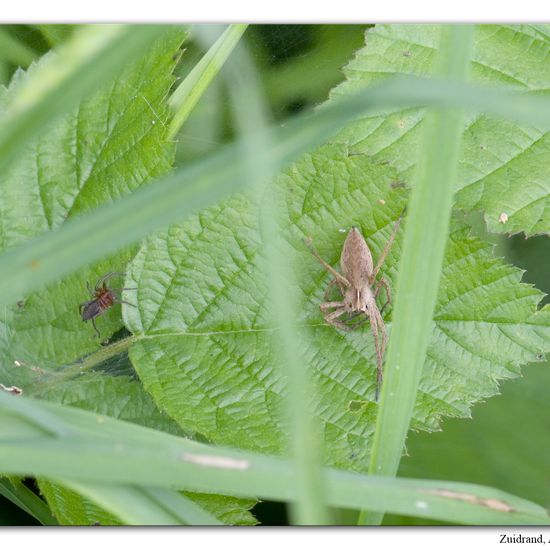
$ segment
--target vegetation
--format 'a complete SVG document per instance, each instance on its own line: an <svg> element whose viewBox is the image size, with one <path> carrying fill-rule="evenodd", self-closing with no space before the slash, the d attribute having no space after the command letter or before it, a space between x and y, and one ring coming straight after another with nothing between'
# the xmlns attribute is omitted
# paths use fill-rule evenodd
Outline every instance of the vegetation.
<svg viewBox="0 0 550 550"><path fill-rule="evenodd" d="M157 26L42 26L1 28L0 149L0 303L0 473L0 494L42 524L247 524L282 522L260 500L288 503L291 524L377 523L549 524L545 486L545 354L550 348L550 309L543 302L548 276L550 102L547 98L550 27L409 25L261 27L234 25L224 29ZM303 242L310 238L322 256L335 267L348 229L359 227L377 261L402 212L406 213L382 270L394 297L383 316L390 337L380 398L376 399L376 351L368 323L348 333L326 323L318 308L330 278ZM91 299L88 288L110 271L124 274L107 282L123 298L95 319L101 338L79 316L79 304ZM4 524L30 520L4 517Z"/></svg>

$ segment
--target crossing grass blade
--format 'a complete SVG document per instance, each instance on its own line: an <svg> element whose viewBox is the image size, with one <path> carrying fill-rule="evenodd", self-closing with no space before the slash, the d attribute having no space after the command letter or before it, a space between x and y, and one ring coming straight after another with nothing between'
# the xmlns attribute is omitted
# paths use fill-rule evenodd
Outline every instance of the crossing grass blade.
<svg viewBox="0 0 550 550"><path fill-rule="evenodd" d="M189 115L212 81L218 73L237 44L245 31L248 25L244 24L236 24L228 27L215 43L211 46L207 52L172 94L169 100L169 104L173 112L173 117L168 129L168 138L174 137L187 119Z"/></svg>
<svg viewBox="0 0 550 550"><path fill-rule="evenodd" d="M373 475L392 476L396 475L409 427L430 336L445 247L447 240L462 129L462 114L457 110L436 110L428 114L415 185L412 189L395 299L394 322L386 358L385 377L377 421L369 472ZM467 75L473 38L473 28L465 25L447 27L443 34L438 68L442 76L459 81L464 80ZM378 523L383 519L381 514L361 513L359 523Z"/></svg>
<svg viewBox="0 0 550 550"><path fill-rule="evenodd" d="M242 140L203 160L182 169L115 203L102 207L87 215L75 220L70 220L59 229L32 240L0 256L0 304L13 303L25 294L141 238L152 231L181 219L243 188L246 181L246 148ZM394 106L434 104L440 106L461 106L465 108L483 110L544 128L550 128L550 100L540 97L528 97L522 94L483 89L454 82L411 78L388 81L324 108L313 114L298 117L283 127L271 127L266 138L272 145L264 161L276 169L285 166L302 153L319 145L360 114Z"/></svg>
<svg viewBox="0 0 550 550"><path fill-rule="evenodd" d="M18 479L0 479L0 495L12 502L28 514L36 519L43 525L58 525L57 521L51 513L46 503L27 487Z"/></svg>
<svg viewBox="0 0 550 550"><path fill-rule="evenodd" d="M294 475L297 497L289 508L290 523L305 525L323 525L329 523L329 514L324 502L324 491L321 467L322 453L318 430L309 400L303 398L315 392L306 360L301 351L309 346L306 332L288 321L297 317L296 304L292 297L293 286L297 285L283 252L284 243L278 223L281 214L277 189L270 187L262 201L261 229L264 235L267 269L270 274L269 297L270 301L269 308L274 325L280 327L274 340L273 353L279 371L287 381L283 410L288 424L288 451L294 462ZM257 132L267 126L268 110L259 91L259 79L251 60L243 48L238 48L226 74L237 123L247 147L248 185L253 186L256 181L269 181L277 173L274 166L261 160L269 158L267 154L271 147L266 132Z"/></svg>
<svg viewBox="0 0 550 550"><path fill-rule="evenodd" d="M66 483L131 485L169 489L184 489L288 501L296 499L292 460L210 446L82 410L0 393L0 471L16 475L44 476ZM441 481L391 478L365 475L325 468L322 473L326 483L326 501L328 505L349 508L361 508L431 518L453 523L474 524L550 524L548 512L541 506L498 490L477 485ZM57 436L44 432L40 416L53 419L62 430L56 429Z"/></svg>

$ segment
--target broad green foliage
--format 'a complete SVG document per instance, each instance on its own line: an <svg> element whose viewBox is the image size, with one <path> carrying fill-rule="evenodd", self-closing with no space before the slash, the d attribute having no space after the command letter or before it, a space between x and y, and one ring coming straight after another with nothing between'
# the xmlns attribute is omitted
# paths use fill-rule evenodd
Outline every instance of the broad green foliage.
<svg viewBox="0 0 550 550"><path fill-rule="evenodd" d="M202 433L213 442L269 452L282 452L285 430L280 413L285 383L274 369L272 358L272 335L277 328L268 324L267 299L268 283L259 224L261 205L246 195L239 195L185 222L149 238L132 264L129 284L138 286L138 308L125 308L126 324L139 337L129 355L148 392L184 429ZM366 467L376 411L374 346L368 327L346 334L324 324L318 308L329 277L310 254L302 239L310 235L322 256L336 266L346 232L352 224L360 227L377 259L406 201L406 191L399 186L395 169L385 164L374 164L365 155L350 155L345 146L332 144L304 157L275 181L285 214L279 222L287 244L283 255L294 268L296 280L295 298L303 305L299 318L287 320L307 328L311 344L304 352L313 371L319 393L316 408L322 427L327 463L361 470ZM542 293L520 282L521 272L492 258L489 246L468 236L467 230L457 221L449 240L430 345L413 420L415 428L435 429L442 415L468 416L471 403L497 392L497 379L518 376L520 363L536 360L549 334L549 313L534 313ZM391 282L395 278L401 231L382 271ZM386 321L391 321L391 313L385 313Z"/></svg>
<svg viewBox="0 0 550 550"><path fill-rule="evenodd" d="M178 435L185 435L171 419L159 411L150 397L143 390L140 383L128 376L120 376L106 375L102 373L92 373L79 379L74 379L61 383L55 383L55 378L47 383L49 389L36 388L35 393L44 399L83 409L90 410L99 414L109 416Z"/></svg>
<svg viewBox="0 0 550 550"><path fill-rule="evenodd" d="M481 115L469 116L464 130L457 185L456 207L467 210L483 210L489 230L496 232L535 234L550 232L550 184L547 175L550 153L550 135L535 129ZM550 72L547 61L550 50L550 43L540 30L525 26L478 25L476 29L475 44L471 67L471 80L478 84L505 87L535 95L547 94L550 83ZM439 37L440 25L378 25L366 32L366 45L344 69L348 80L331 92L334 98L394 75L429 75ZM424 113L421 109L407 109L363 118L340 135L353 152L370 154L378 161L388 160L398 169L400 178L409 181L416 162L420 128ZM498 221L503 212L509 217L505 225Z"/></svg>
<svg viewBox="0 0 550 550"><path fill-rule="evenodd" d="M258 523L249 510L256 502L254 499L247 499L201 493L194 493L186 492L184 494L193 500L199 505L215 516L224 523L230 525L254 525Z"/></svg>
<svg viewBox="0 0 550 550"><path fill-rule="evenodd" d="M175 30L157 42L146 56L132 64L107 88L101 90L35 140L0 183L3 199L0 204L0 248L6 249L34 236L58 227L68 218L76 216L127 194L153 178L170 171L174 155L174 145L165 139L166 97L174 79L172 72L184 34ZM86 281L92 285L109 270L122 271L135 250L126 249L107 259L78 272L40 292L27 296L11 314L14 318L10 323L10 348L20 353L19 361L51 361L53 365L69 362L100 346L91 326L80 321L78 305L89 298ZM98 320L104 338L121 326L119 306ZM18 71L6 93L5 101L17 93L20 83L31 76L37 65L33 65L27 73ZM123 286L119 277L109 282L113 286Z"/></svg>
<svg viewBox="0 0 550 550"><path fill-rule="evenodd" d="M174 152L173 145L163 140L164 129L161 117L166 117L166 97L173 80L174 54L178 51L184 35L178 31L158 42L151 52L131 66L107 89L102 90L81 104L76 111L62 119L33 143L0 183L2 189L0 239L3 248L9 248L30 237L58 227L64 220L117 198L170 169ZM58 385L50 372L100 346L91 326L81 322L77 305L88 298L86 280L93 285L100 276L112 270L124 271L126 262L133 256L129 249L73 275L42 291L28 296L14 308L3 313L3 358L0 368L2 383L21 387L26 395L36 394L51 400L73 405L177 433L175 424L160 413L138 383L126 376L110 377L95 375ZM98 321L103 337L121 327L120 307L116 306ZM5 105L23 80L32 77L35 64L26 72L18 71L8 89L2 89L1 105Z"/></svg>
<svg viewBox="0 0 550 550"><path fill-rule="evenodd" d="M285 429L280 418L284 382L274 370L271 345L275 327L269 325L266 296L270 277L266 273L259 226L260 206L247 196L239 195L180 226L175 226L149 239L133 263L128 283L138 286L139 309L124 310L133 333L147 336L131 348L130 356L143 383L162 407L185 428L201 433L215 442L272 452L282 450ZM395 171L385 166L373 166L363 157L348 157L343 147L335 146L306 158L277 181L288 217L280 221L289 244L285 256L299 274L296 298L304 302L300 319L288 319L289 323L299 323L309 328L313 346L305 352L318 377L325 438L331 449L331 462L347 466L350 457L359 464L363 463L366 450L364 437L373 430L375 407L370 405L357 412L350 412L347 405L354 400L373 399L375 378L372 341L367 331L344 336L323 323L318 308L326 278L301 239L310 234L323 254L330 250L328 257L337 255L346 231L354 223L362 227L377 257L390 234L393 224L403 207L404 192L390 189ZM358 210L355 201L368 189L371 201ZM388 264L395 264L397 244ZM380 207L377 200L385 200L392 206ZM326 207L331 203L339 205L332 212ZM390 268L384 271L391 278L395 271Z"/></svg>
<svg viewBox="0 0 550 550"><path fill-rule="evenodd" d="M42 478L39 482L39 487L40 491L45 498L53 513L61 525L73 525L82 526L98 524L103 525L121 525L117 519L107 512L88 500L83 498L78 494L46 480Z"/></svg>
<svg viewBox="0 0 550 550"><path fill-rule="evenodd" d="M156 43L148 54L127 68L111 85L80 104L76 110L60 120L34 141L1 181L2 200L0 204L0 248L6 249L34 236L59 227L65 220L123 196L153 178L169 171L173 163L174 145L165 140L166 98L174 79L172 72L185 33L175 30ZM182 431L165 415L160 413L138 382L126 376L106 377L99 374L57 385L48 373L98 347L99 343L91 327L80 320L78 304L88 299L86 280L93 286L99 277L112 270L123 271L134 251L127 249L110 258L72 275L42 291L28 296L14 308L4 312L2 334L3 359L0 369L2 383L22 387L26 395L37 394L47 399L77 406L178 434ZM18 71L7 89L0 87L0 111L17 94L20 83L31 76L37 65L32 65L27 72ZM98 321L103 338L121 327L120 307L116 306ZM122 286L123 279L112 280L113 286ZM55 486L56 494L64 494L64 489ZM81 498L74 494L73 500Z"/></svg>
<svg viewBox="0 0 550 550"><path fill-rule="evenodd" d="M68 219L123 196L172 168L175 144L166 139L167 99L169 90L175 79L172 74L185 33L175 30L162 40L143 58L129 67L113 84L82 103L75 112L65 117L33 144L1 183L5 199L0 206L2 248L8 248L30 237L56 228ZM100 346L91 326L81 322L78 304L88 299L86 280L94 285L96 280L110 270L123 271L136 250L130 247L41 291L28 296L14 308L5 312L3 323L5 353L0 367L1 383L22 387L26 395L33 395L180 435L185 435L175 422L157 409L150 396L144 392L140 383L126 374L129 366L123 355L102 365L104 372L73 379L52 372ZM41 479L40 486L57 518L64 524L115 524L117 520L78 494ZM254 524L254 517L247 511L254 502L217 495L191 495L199 504L227 523ZM103 338L122 326L119 305L97 320ZM32 75L33 67L26 73L19 71L8 89L0 89L0 100L4 105L10 94L16 94L19 81ZM110 287L123 286L124 277L109 281ZM127 299L135 301L131 293Z"/></svg>
<svg viewBox="0 0 550 550"><path fill-rule="evenodd" d="M377 260L404 208L416 160L423 109L407 110L363 118L342 131L334 142L304 156L268 185L275 186L275 194L239 194L147 238L140 249L130 247L20 300L16 307L0 312L0 383L22 387L24 392L180 435L192 435L213 443L271 453L283 453L288 431L282 411L286 383L274 362L277 326L273 326L269 298L270 279L261 220L266 215L265 196L277 196L282 254L294 273L293 302L299 305L297 317L284 321L301 328L308 338L303 353L317 390L312 398L325 448L324 463L356 471L366 471L377 411L375 349L368 323L348 334L326 325L318 308L330 278L303 243L309 236L322 256L335 267L349 227L359 226ZM68 219L118 199L172 169L175 145L166 138L168 93L174 80L172 73L184 34L176 30L159 41L147 55L126 69L108 89L101 90L35 140L0 182L0 251L60 226ZM499 380L519 376L521 364L541 360L550 347L550 308L536 310L542 295L535 287L521 283L521 271L493 258L490 245L472 237L465 222L456 214L449 236L427 357L411 427L434 431L444 416L468 417L472 404L497 393ZM532 233L548 232L548 138L543 132L482 116L469 117L464 133L455 207L466 210L483 210L491 230ZM548 39L533 27L479 26L471 75L477 83L503 85L534 93L546 93L550 73L544 69ZM429 75L439 26L377 26L367 33L367 45L346 68L347 81L332 91L335 98L396 73ZM111 280L110 285L136 287L123 297L138 307L122 306L125 325L133 334L128 356L141 381L134 378L123 355L80 378L70 378L78 359L101 347L90 325L81 322L77 305L89 298L86 286L110 271L128 272L126 277ZM40 487L62 524L116 523L116 519L77 494L40 479ZM248 510L254 502L215 495L192 494L191 498L226 523L255 523ZM97 321L105 344L122 325L121 306L115 306ZM405 222L381 271L394 289ZM17 73L8 89L0 88L0 115L22 81L32 75L36 65ZM392 306L383 311L387 330L391 332Z"/></svg>
<svg viewBox="0 0 550 550"><path fill-rule="evenodd" d="M174 30L170 35L158 41L152 51L126 69L108 89L101 90L35 140L0 183L3 198L0 202L0 249L9 248L31 237L59 227L66 218L74 216L124 195L150 179L169 170L174 153L172 144L164 140L165 129L163 121L167 111L166 98L173 81L172 70L184 33ZM20 301L16 307L4 310L0 319L2 330L0 344L3 348L2 383L20 385L27 393L32 382L42 383L42 373L72 361L100 346L91 326L82 323L77 306L89 297L85 282L94 284L99 277L112 270L124 271L126 262L132 257L132 250L123 250L113 258L106 259ZM42 60L25 71L17 71L8 89L0 87L0 111L4 108L24 80L31 77ZM116 306L97 321L104 337L121 327L120 306ZM123 281L112 280L113 287Z"/></svg>
<svg viewBox="0 0 550 550"><path fill-rule="evenodd" d="M115 517L73 491L62 488L57 485L42 479L39 484L40 489L56 517L62 525L92 525L98 522L102 525L121 525ZM184 493L207 511L215 516L224 523L228 525L253 525L257 522L248 510L256 501L225 496L196 493Z"/></svg>

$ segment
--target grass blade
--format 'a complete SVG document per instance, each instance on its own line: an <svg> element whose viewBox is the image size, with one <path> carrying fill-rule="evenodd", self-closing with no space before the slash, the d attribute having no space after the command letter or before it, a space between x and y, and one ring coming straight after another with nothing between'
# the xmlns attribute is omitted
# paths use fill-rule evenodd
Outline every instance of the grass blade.
<svg viewBox="0 0 550 550"><path fill-rule="evenodd" d="M0 393L0 470L8 474L41 476L89 484L138 485L168 489L174 488L287 501L295 500L297 492L292 461L279 458L206 445L85 411ZM329 505L348 508L362 508L431 518L453 523L474 524L550 524L550 517L544 507L495 489L471 484L442 481L394 478L363 475L326 468L322 470L326 488L326 501ZM45 436L40 425L36 426L36 414L41 411L56 419L57 423L65 425L64 436ZM12 426L17 423L26 429L13 431ZM19 402L16 412L12 407L15 401Z"/></svg>
<svg viewBox="0 0 550 550"><path fill-rule="evenodd" d="M210 84L222 67L247 28L248 24L235 24L228 27L197 64L180 85L176 89L170 98L169 104L173 112L173 118L168 129L168 139L173 138L184 124L191 112Z"/></svg>
<svg viewBox="0 0 550 550"><path fill-rule="evenodd" d="M0 479L0 495L11 501L27 513L35 518L43 525L58 525L57 521L51 513L46 503L19 480L14 480Z"/></svg>
<svg viewBox="0 0 550 550"><path fill-rule="evenodd" d="M277 366L287 382L284 411L289 427L288 454L293 457L296 498L290 507L290 519L292 524L311 525L323 525L329 523L329 515L323 500L323 488L321 467L322 455L310 400L303 397L312 397L315 390L312 386L306 362L300 351L308 347L307 336L299 327L289 321L297 317L293 292L296 283L287 263L280 228L276 225L280 215L278 206L280 201L275 188L269 187L262 199L261 227L263 232L269 277L270 311L274 325L279 327L273 346ZM260 87L259 78L244 48L238 48L233 62L228 65L227 77L237 122L247 147L247 178L251 187L257 181L268 182L275 174L275 167L269 163L268 151L272 148L266 131L258 131L266 127L267 107L258 91Z"/></svg>
<svg viewBox="0 0 550 550"><path fill-rule="evenodd" d="M462 126L462 114L456 110L438 110L428 114L415 185L412 190L396 293L392 332L386 358L385 377L375 432L369 472L374 475L394 476L397 472L412 414L429 338L449 226ZM469 26L452 26L445 29L439 61L442 75L454 80L466 79L474 30ZM380 514L361 513L359 523L378 523L383 519Z"/></svg>
<svg viewBox="0 0 550 550"><path fill-rule="evenodd" d="M78 27L78 25L56 24L36 24L35 27L41 34L50 47L54 47L56 46L68 38Z"/></svg>

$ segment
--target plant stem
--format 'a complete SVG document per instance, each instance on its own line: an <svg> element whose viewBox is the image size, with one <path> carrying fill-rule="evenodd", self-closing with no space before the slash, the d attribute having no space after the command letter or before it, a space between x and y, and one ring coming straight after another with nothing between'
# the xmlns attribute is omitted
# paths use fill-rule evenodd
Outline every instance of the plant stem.
<svg viewBox="0 0 550 550"><path fill-rule="evenodd" d="M81 374L92 369L107 360L128 350L132 344L141 339L141 336L129 336L129 337L119 340L107 346L105 346L87 356L83 359L76 362L59 371L52 373L51 379L41 384L33 394L38 396L52 389L65 381L70 380Z"/></svg>

